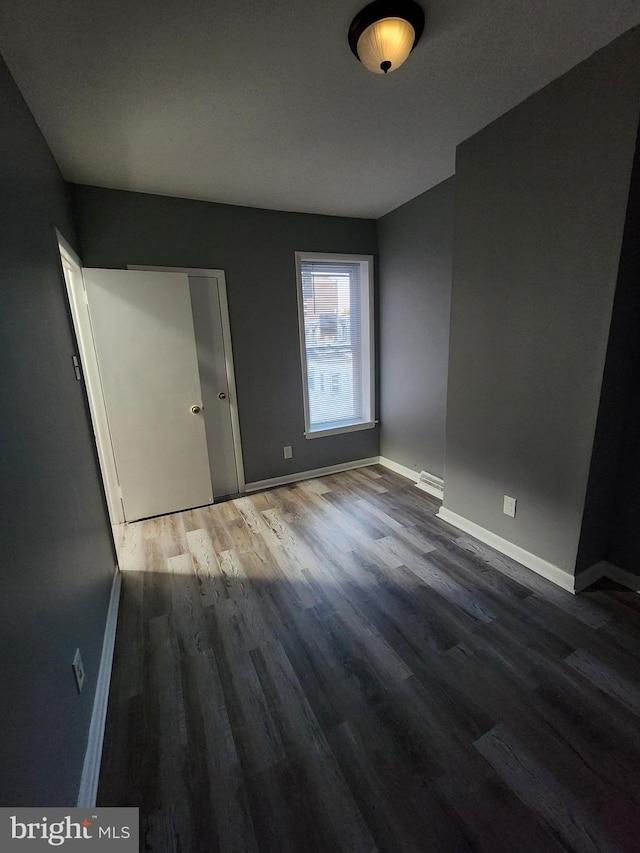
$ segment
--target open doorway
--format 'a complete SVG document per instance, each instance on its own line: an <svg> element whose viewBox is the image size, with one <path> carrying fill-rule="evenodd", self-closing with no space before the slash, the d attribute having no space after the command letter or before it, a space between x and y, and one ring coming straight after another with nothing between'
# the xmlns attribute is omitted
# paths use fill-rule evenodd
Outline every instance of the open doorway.
<svg viewBox="0 0 640 853"><path fill-rule="evenodd" d="M86 305L81 261L58 232L58 244L75 334L78 343L81 366L87 394L90 413L108 511L117 552L121 542L125 519L122 504L120 500L117 474L110 437L105 405L101 387L98 366L92 339L90 320Z"/></svg>
<svg viewBox="0 0 640 853"><path fill-rule="evenodd" d="M86 387L103 482L117 550L122 542L126 522L211 503L218 498L245 491L224 273L220 271L116 270L83 269L79 259L61 238L59 248Z"/></svg>

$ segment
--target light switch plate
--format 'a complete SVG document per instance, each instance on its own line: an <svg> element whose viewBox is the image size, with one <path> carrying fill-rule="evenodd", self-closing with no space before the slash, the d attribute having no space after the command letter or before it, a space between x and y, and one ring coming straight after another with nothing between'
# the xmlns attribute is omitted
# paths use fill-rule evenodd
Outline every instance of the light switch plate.
<svg viewBox="0 0 640 853"><path fill-rule="evenodd" d="M85 672L79 648L75 651L72 667L76 683L78 693L82 693L82 688L85 676Z"/></svg>
<svg viewBox="0 0 640 853"><path fill-rule="evenodd" d="M516 511L516 498L505 495L504 494L503 513L511 517L515 517Z"/></svg>

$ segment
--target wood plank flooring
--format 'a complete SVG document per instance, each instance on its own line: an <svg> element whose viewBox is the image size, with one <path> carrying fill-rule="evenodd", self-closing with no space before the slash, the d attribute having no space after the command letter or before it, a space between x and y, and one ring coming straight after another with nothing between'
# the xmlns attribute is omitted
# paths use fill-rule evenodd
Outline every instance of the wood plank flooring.
<svg viewBox="0 0 640 853"><path fill-rule="evenodd" d="M402 477L375 466L274 489L211 507L127 525L121 549L123 585L98 804L140 806L142 850L238 853L414 853L459 851L640 851L640 596L614 587L572 596L435 518L438 503Z"/></svg>

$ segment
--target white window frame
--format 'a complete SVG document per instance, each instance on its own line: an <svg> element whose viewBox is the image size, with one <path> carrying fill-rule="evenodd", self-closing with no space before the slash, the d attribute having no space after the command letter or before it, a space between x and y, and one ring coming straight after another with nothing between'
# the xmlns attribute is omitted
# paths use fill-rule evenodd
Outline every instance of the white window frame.
<svg viewBox="0 0 640 853"><path fill-rule="evenodd" d="M303 398L304 404L305 438L311 439L365 429L370 429L376 426L375 414L375 368L374 315L374 258L370 255L322 253L314 252L295 252L299 331L301 358ZM362 295L361 330L362 341L368 340L369 346L362 346L363 363L361 367L364 420L342 422L333 427L312 430L310 420L308 382L308 373L305 338L304 303L301 268L303 263L313 262L344 263L359 263L361 267Z"/></svg>

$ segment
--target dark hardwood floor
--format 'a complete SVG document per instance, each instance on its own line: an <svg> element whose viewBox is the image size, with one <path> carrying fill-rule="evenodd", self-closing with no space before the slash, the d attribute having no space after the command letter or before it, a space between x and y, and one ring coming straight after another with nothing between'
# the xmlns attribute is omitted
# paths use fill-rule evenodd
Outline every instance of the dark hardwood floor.
<svg viewBox="0 0 640 853"><path fill-rule="evenodd" d="M640 596L614 587L573 596L434 518L438 503L402 477L376 466L287 486L206 508L127 526L122 553L123 585L98 804L140 806L142 849L160 851L407 853L430 851L639 851L640 843Z"/></svg>

